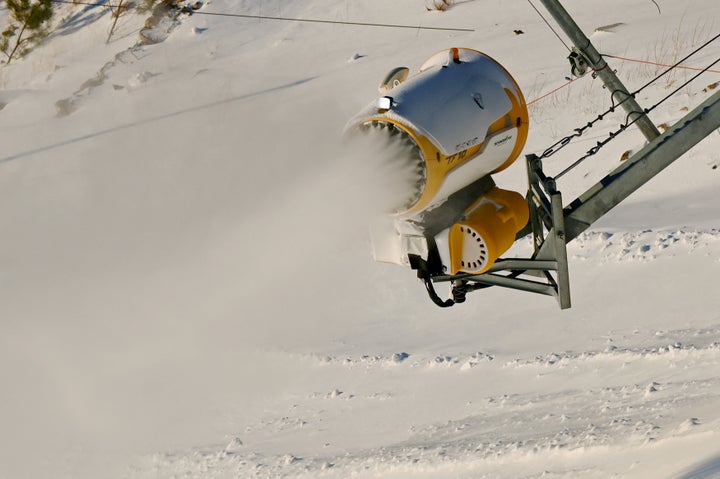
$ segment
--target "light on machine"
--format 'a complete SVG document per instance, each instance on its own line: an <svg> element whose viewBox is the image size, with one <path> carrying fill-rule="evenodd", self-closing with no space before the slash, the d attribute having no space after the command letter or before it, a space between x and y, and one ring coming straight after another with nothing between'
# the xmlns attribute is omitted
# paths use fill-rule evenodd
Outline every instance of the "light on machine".
<svg viewBox="0 0 720 479"><path fill-rule="evenodd" d="M377 101L377 108L380 112L384 112L391 109L393 101L391 97L387 96L382 96L384 97L379 97Z"/></svg>

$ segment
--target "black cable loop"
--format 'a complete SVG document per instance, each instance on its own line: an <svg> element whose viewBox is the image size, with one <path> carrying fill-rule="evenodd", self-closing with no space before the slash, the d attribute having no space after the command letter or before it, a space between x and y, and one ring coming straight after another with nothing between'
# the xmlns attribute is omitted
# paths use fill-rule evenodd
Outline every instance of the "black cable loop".
<svg viewBox="0 0 720 479"><path fill-rule="evenodd" d="M431 300L438 306L444 308L450 307L454 305L455 301L451 299L444 300L441 298L439 296L435 290L431 277L427 277L423 279L426 290Z"/></svg>
<svg viewBox="0 0 720 479"><path fill-rule="evenodd" d="M624 125L629 126L630 119L631 115L635 114L640 115L637 119L633 121L633 123L636 121L645 114L646 114L650 111L646 109L642 111L637 111L635 110L628 112L626 116Z"/></svg>
<svg viewBox="0 0 720 479"><path fill-rule="evenodd" d="M611 100L611 105L605 113L614 113L615 109L623 104L630 99L634 99L637 92L633 93L617 89L610 94ZM615 94L626 95L623 99L619 100L617 104L615 102Z"/></svg>

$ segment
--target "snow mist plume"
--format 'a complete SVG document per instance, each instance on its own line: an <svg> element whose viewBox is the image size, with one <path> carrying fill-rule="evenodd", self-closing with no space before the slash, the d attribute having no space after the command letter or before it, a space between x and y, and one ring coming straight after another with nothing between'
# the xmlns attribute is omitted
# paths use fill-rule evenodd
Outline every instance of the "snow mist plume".
<svg viewBox="0 0 720 479"><path fill-rule="evenodd" d="M425 165L420 150L409 136L391 125L378 123L351 133L347 139L348 151L344 159L357 187L361 189L357 198L367 204L367 213L379 214L405 210L417 201L422 193L426 177Z"/></svg>

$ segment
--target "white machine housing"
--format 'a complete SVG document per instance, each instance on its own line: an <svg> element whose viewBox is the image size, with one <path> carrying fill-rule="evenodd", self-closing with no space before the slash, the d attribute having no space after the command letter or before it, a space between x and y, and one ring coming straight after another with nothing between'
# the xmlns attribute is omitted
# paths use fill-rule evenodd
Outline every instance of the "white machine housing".
<svg viewBox="0 0 720 479"><path fill-rule="evenodd" d="M380 96L351 120L346 129L362 131L378 126L400 134L417 146L419 166L424 170L417 193L407 204L379 219L371 227L374 256L377 261L409 265L409 254L427 259L430 253L429 234L442 260L443 268L455 272L481 269L461 266L464 261L454 261L452 256L467 256L467 247L464 254L461 245L451 249L452 221L439 231L430 231L424 220L429 213L445 204L449 197L481 179L504 169L518 158L526 141L528 132L528 111L520 88L507 71L497 62L485 54L472 49L454 48L436 53L424 63L417 74L408 77L408 68L392 69L380 85ZM527 223L527 205L523 201L498 201L496 194L485 199L477 198L462 207L477 210L479 204L492 203L506 218L513 217L513 235ZM496 257L507 249L494 251L483 265L483 269L489 268ZM490 239L487 244L507 243ZM490 210L483 208L484 214L490 214ZM494 230L490 229L485 233L492 235Z"/></svg>

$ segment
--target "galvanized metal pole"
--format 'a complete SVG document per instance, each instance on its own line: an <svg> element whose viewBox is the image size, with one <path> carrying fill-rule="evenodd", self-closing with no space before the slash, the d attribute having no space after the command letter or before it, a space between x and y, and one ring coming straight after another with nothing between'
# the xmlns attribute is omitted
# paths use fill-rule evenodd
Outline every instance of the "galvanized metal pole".
<svg viewBox="0 0 720 479"><path fill-rule="evenodd" d="M691 111L659 137L645 146L572 202L565 209L566 242L571 241L611 209L709 135L720 128L720 90Z"/></svg>
<svg viewBox="0 0 720 479"><path fill-rule="evenodd" d="M635 123L648 141L652 141L661 134L640 106L630 94L616 74L607 64L603 58L558 0L540 0L545 7L574 44L577 49L585 58L598 76L612 93L618 102L622 102L622 106L633 121L638 116L641 116Z"/></svg>

